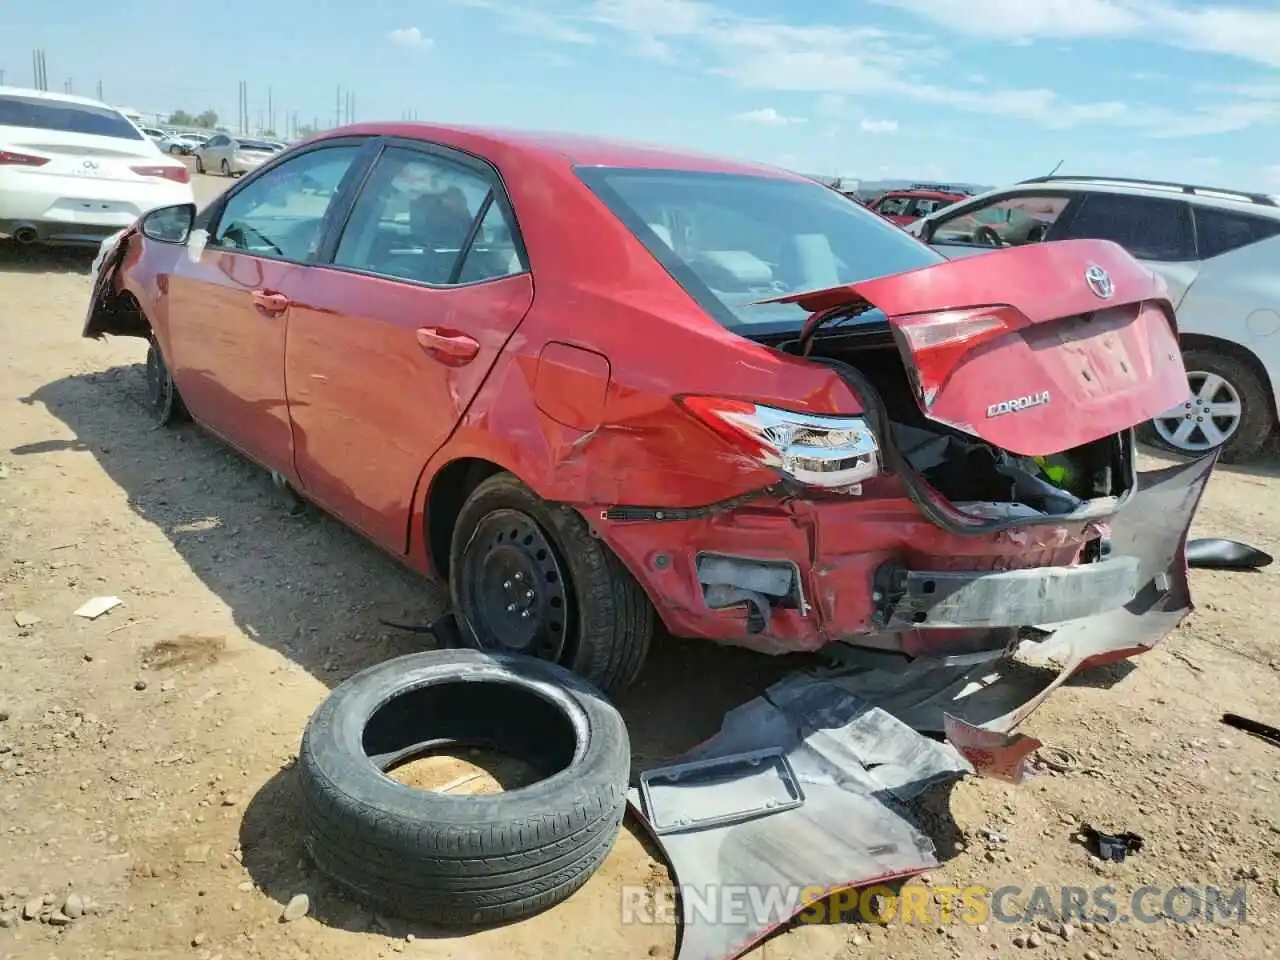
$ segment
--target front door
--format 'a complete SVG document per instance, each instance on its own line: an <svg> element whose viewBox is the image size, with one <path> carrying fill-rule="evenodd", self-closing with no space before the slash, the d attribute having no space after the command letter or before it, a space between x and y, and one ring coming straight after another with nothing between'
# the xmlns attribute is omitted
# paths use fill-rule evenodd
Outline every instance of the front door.
<svg viewBox="0 0 1280 960"><path fill-rule="evenodd" d="M508 204L495 172L477 159L419 146L389 145L366 180L327 267L311 268L305 281L286 290L292 303L285 365L298 475L307 494L389 549L404 552L413 493L426 462L447 439L532 302L533 286Z"/></svg>
<svg viewBox="0 0 1280 960"><path fill-rule="evenodd" d="M330 204L363 148L356 143L319 148L286 161L237 187L216 216L206 245L190 244L169 279L166 355L186 404L196 419L264 465L292 477L291 430L285 395L284 363L289 301L283 290L299 288L317 249Z"/></svg>

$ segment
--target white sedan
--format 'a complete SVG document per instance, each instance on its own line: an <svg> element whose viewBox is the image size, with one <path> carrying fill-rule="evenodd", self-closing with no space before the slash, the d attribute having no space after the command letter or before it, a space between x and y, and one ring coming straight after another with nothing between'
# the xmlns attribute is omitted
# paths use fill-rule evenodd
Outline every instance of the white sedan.
<svg viewBox="0 0 1280 960"><path fill-rule="evenodd" d="M95 244L134 222L141 215L157 207L194 202L190 172L184 163L167 156L134 124L115 108L91 99L24 88L0 87L0 237L10 237L24 244L33 242Z"/></svg>

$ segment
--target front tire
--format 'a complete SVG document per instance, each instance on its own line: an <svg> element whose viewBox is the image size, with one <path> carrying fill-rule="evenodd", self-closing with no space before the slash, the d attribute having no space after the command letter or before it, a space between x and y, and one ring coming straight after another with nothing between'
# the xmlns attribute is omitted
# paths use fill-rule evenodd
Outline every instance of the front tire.
<svg viewBox="0 0 1280 960"><path fill-rule="evenodd" d="M1217 448L1221 448L1220 459L1226 463L1242 462L1257 454L1275 428L1276 420L1269 392L1263 381L1249 364L1229 354L1207 349L1191 349L1183 354L1190 392L1189 400L1152 421L1152 428L1161 445L1184 455L1200 455Z"/></svg>
<svg viewBox="0 0 1280 960"><path fill-rule="evenodd" d="M227 160L223 159L221 162L221 172L223 176L231 178L232 174Z"/></svg>
<svg viewBox="0 0 1280 960"><path fill-rule="evenodd" d="M570 507L545 502L511 475L504 473L486 479L472 493L460 511L452 534L449 582L454 611L465 642L480 649L524 654L559 663L610 694L633 683L646 658L654 627L653 609L642 588L603 542L592 535L584 519Z"/></svg>
<svg viewBox="0 0 1280 960"><path fill-rule="evenodd" d="M145 364L146 404L150 419L158 426L168 426L188 420L189 415L158 344L153 335L149 342Z"/></svg>
<svg viewBox="0 0 1280 960"><path fill-rule="evenodd" d="M196 172L202 175L206 173L201 157L197 154L195 157L195 164Z"/></svg>

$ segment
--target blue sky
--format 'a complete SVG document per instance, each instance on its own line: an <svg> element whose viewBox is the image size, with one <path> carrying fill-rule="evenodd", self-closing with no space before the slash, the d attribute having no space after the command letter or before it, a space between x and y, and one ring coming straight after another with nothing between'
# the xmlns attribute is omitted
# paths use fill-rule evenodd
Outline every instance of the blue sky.
<svg viewBox="0 0 1280 960"><path fill-rule="evenodd" d="M31 83L31 48L45 48L51 90L71 77L75 92L92 94L101 79L106 100L150 110L214 108L230 125L236 122L238 80L248 81L251 118L266 110L268 85L278 117L296 109L304 121L333 125L338 86L354 90L357 119L399 119L410 109L422 120L577 130L695 147L818 173L952 179L998 184L1044 172L1063 160L1063 171L1176 179L1280 192L1280 7L1275 0L1244 0L1215 4L1185 0L816 0L794 5L758 0L224 0L212 3L137 0L112 6L97 0L61 0L7 9L0 53L5 83Z"/></svg>

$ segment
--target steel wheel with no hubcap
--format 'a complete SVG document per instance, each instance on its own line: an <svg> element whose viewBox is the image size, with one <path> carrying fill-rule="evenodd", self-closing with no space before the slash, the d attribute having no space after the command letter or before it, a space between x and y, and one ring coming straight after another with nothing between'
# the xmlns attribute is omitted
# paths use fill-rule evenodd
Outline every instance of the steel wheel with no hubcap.
<svg viewBox="0 0 1280 960"><path fill-rule="evenodd" d="M557 662L563 654L572 615L564 573L549 539L533 519L519 510L496 510L484 517L476 527L464 553L461 575L471 583L471 602L467 615L482 645Z"/></svg>
<svg viewBox="0 0 1280 960"><path fill-rule="evenodd" d="M1219 447L1232 437L1240 426L1243 408L1239 391L1230 381L1218 374L1204 371L1188 371L1187 375L1191 394L1187 401L1168 411L1153 421L1154 428L1162 440L1176 449L1188 452L1203 452Z"/></svg>

